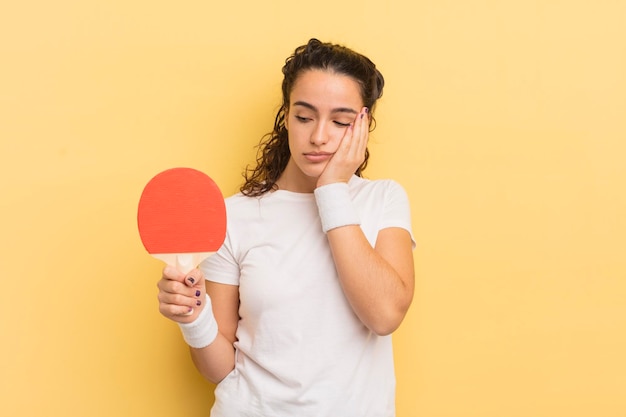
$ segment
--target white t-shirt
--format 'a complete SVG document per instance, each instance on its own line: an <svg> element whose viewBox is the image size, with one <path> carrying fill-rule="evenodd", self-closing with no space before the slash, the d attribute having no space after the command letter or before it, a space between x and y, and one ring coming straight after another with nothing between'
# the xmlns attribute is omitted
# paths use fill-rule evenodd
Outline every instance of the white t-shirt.
<svg viewBox="0 0 626 417"><path fill-rule="evenodd" d="M314 195L280 190L257 197L249 197L238 194L227 199L227 237L221 249L199 266L208 280L239 286L240 306L237 332L235 369L216 386L212 417L325 417L390 417L395 415L395 380L391 336L377 336L365 327L353 312L342 291L326 237L322 230ZM367 180L354 176L349 183L350 193L361 220L361 227L371 245L375 244L378 231L390 227L401 227L411 232L410 210L406 193L399 184L390 180Z"/></svg>

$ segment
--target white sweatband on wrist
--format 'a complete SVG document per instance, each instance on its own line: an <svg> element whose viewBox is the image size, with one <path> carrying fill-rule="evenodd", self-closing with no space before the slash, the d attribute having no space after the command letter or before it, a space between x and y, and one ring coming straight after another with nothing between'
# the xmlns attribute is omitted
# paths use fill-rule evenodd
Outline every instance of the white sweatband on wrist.
<svg viewBox="0 0 626 417"><path fill-rule="evenodd" d="M194 348L203 348L211 344L216 339L218 332L218 326L213 314L211 301L208 295L206 295L206 303L203 309L197 318L192 323L178 323L183 335L185 342L190 346Z"/></svg>
<svg viewBox="0 0 626 417"><path fill-rule="evenodd" d="M350 225L360 225L360 219L354 207L350 196L348 184L340 182L324 185L315 189L314 192L322 225L322 228L325 233L335 228Z"/></svg>

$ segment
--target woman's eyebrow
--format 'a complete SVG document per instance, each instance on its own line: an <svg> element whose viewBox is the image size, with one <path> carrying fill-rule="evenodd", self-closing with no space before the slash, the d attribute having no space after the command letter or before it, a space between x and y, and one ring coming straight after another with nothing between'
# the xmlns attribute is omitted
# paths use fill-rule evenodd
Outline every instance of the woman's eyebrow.
<svg viewBox="0 0 626 417"><path fill-rule="evenodd" d="M355 110L351 108L347 107L340 107L331 110L331 113L347 113L355 115L359 113ZM295 106L301 106L309 109L313 111L318 112L317 108L311 104L303 101L297 101L292 104Z"/></svg>

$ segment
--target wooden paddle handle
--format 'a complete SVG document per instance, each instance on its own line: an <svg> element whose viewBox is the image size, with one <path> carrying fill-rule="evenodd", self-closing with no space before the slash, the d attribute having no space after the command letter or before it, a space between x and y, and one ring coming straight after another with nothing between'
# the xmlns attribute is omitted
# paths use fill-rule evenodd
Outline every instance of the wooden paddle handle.
<svg viewBox="0 0 626 417"><path fill-rule="evenodd" d="M174 267L185 275L195 268L204 260L213 254L215 252L195 252L193 253L167 254L151 254L156 258L166 263L166 264Z"/></svg>

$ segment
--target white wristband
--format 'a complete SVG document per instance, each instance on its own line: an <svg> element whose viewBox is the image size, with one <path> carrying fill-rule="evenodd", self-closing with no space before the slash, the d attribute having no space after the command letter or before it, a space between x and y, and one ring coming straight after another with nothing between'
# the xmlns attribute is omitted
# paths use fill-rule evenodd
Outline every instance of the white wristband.
<svg viewBox="0 0 626 417"><path fill-rule="evenodd" d="M360 225L360 219L354 207L350 196L348 184L340 182L325 185L315 189L314 192L322 225L322 228L325 233L335 228L350 225Z"/></svg>
<svg viewBox="0 0 626 417"><path fill-rule="evenodd" d="M216 339L218 332L218 326L213 314L211 301L209 296L206 294L206 303L203 309L197 318L192 323L178 323L183 335L184 339L188 345L194 348L203 348L211 344Z"/></svg>

